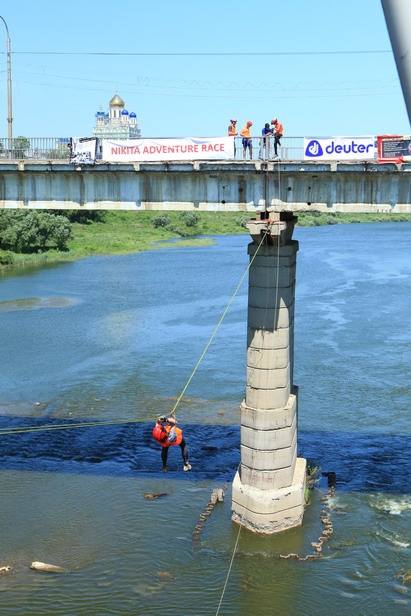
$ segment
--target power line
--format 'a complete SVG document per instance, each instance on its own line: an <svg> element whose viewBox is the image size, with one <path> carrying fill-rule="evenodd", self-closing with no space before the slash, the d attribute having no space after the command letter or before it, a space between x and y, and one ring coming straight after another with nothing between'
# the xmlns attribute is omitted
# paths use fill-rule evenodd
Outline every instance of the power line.
<svg viewBox="0 0 411 616"><path fill-rule="evenodd" d="M218 56L297 56L320 55L353 55L376 54L392 54L391 50L342 50L338 51L286 51L264 52L82 52L34 51L13 51L11 55L54 55L77 56L170 56L194 57L201 56L209 57ZM2 56L6 52L0 52Z"/></svg>

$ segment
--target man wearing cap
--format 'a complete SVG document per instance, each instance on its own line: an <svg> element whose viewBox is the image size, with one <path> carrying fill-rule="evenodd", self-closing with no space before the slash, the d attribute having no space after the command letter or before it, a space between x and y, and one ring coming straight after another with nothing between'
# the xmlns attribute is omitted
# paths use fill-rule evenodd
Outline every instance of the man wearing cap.
<svg viewBox="0 0 411 616"><path fill-rule="evenodd" d="M167 465L168 451L170 446L178 445L180 446L184 463L183 470L188 471L192 469L188 459L188 449L184 438L182 429L176 427L176 420L174 416L167 417L163 416L156 420L156 424L152 432L154 438L162 447L161 456L163 468L163 473L167 472Z"/></svg>
<svg viewBox="0 0 411 616"><path fill-rule="evenodd" d="M276 119L271 120L271 125L273 125L274 141L274 157L278 157L278 153L277 149L279 145L281 148L280 140L283 135L283 125Z"/></svg>
<svg viewBox="0 0 411 616"><path fill-rule="evenodd" d="M247 121L246 125L241 129L240 134L243 137L242 141L243 149L243 158L246 159L246 156L247 148L249 149L250 159L252 159L252 141L250 131L251 125L252 127L252 123L251 121Z"/></svg>

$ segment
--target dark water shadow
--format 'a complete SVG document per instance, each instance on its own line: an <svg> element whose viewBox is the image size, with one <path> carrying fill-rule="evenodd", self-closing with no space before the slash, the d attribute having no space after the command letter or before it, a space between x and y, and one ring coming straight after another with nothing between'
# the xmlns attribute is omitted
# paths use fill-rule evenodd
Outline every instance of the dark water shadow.
<svg viewBox="0 0 411 616"><path fill-rule="evenodd" d="M0 429L28 426L65 426L65 429L46 429L39 431L15 434L1 434L0 463L2 470L12 470L88 474L114 476L136 476L148 473L161 475L161 448L152 438L153 423L138 423L105 425L89 427L70 427L74 422L77 426L83 422L54 421L49 418L37 419L2 415L0 419ZM406 494L411 493L411 483L409 471L409 453L411 446L411 436L368 433L352 433L327 431L319 432L301 431L299 435L299 455L314 461L325 472L331 471L337 473L337 485L339 490L361 491L377 491ZM169 454L169 478L177 472L179 479L184 476L192 480L210 479L227 482L231 482L240 462L240 429L238 425L222 426L188 424L183 426L193 470L189 473L183 473L180 447L171 447Z"/></svg>

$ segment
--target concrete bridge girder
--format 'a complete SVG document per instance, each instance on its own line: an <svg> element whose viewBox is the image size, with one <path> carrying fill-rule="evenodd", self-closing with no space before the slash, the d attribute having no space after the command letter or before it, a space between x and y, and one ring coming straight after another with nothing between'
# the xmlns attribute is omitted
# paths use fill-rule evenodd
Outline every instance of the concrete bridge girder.
<svg viewBox="0 0 411 616"><path fill-rule="evenodd" d="M22 161L18 162L0 162L0 208L78 209L171 210L227 211L251 212L268 211L386 212L411 212L411 164L341 163L286 162L266 163L259 161L231 162L211 162L115 164L98 163L91 167L74 167L66 162L46 161L33 162Z"/></svg>

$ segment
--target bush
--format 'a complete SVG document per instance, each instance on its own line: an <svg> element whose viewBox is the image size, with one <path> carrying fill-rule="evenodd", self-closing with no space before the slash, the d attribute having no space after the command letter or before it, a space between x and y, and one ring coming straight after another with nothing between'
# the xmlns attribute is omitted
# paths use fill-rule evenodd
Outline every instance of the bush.
<svg viewBox="0 0 411 616"><path fill-rule="evenodd" d="M106 211L102 210L42 210L53 215L59 216L64 216L71 222L75 222L81 224L90 224L93 222L105 222L106 215Z"/></svg>
<svg viewBox="0 0 411 616"><path fill-rule="evenodd" d="M179 217L182 222L188 227L193 227L197 225L200 219L198 212L192 211L182 211Z"/></svg>
<svg viewBox="0 0 411 616"><path fill-rule="evenodd" d="M4 251L0 250L0 265L10 265L14 263L14 256L12 252L8 251Z"/></svg>
<svg viewBox="0 0 411 616"><path fill-rule="evenodd" d="M170 218L167 213L160 212L153 220L152 223L154 227L167 227L170 223Z"/></svg>
<svg viewBox="0 0 411 616"><path fill-rule="evenodd" d="M169 229L175 234L181 237L187 237L190 235L188 231L185 229L177 226L173 226L173 227Z"/></svg>

